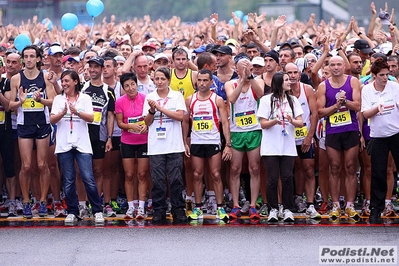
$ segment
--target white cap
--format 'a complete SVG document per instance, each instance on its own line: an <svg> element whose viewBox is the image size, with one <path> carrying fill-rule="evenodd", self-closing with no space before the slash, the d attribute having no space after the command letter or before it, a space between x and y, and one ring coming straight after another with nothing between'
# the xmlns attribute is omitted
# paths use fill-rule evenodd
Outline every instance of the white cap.
<svg viewBox="0 0 399 266"><path fill-rule="evenodd" d="M64 53L62 48L60 46L56 45L52 46L51 46L48 51L48 55L50 55L51 56L56 54L57 53L62 53L62 54Z"/></svg>
<svg viewBox="0 0 399 266"><path fill-rule="evenodd" d="M163 53L158 53L160 54L155 55L155 60L153 61L155 61L159 59L164 59L168 61L169 61L169 59L167 55Z"/></svg>
<svg viewBox="0 0 399 266"><path fill-rule="evenodd" d="M264 66L265 66L264 58L260 57L254 57L252 60L252 65L259 65L263 67Z"/></svg>

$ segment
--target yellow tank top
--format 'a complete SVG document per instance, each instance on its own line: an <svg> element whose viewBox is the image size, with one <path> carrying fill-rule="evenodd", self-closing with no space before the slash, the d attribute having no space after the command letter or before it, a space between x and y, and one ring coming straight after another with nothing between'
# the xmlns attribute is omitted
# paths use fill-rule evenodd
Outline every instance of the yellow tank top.
<svg viewBox="0 0 399 266"><path fill-rule="evenodd" d="M178 91L182 93L185 99L194 93L195 93L195 90L194 85L191 78L192 74L192 70L188 68L186 75L181 79L178 78L175 73L175 69L172 69L172 73L170 86L172 90Z"/></svg>
<svg viewBox="0 0 399 266"><path fill-rule="evenodd" d="M361 77L367 76L367 71L368 71L370 67L370 63L369 59L367 59L365 64L363 68L361 73Z"/></svg>

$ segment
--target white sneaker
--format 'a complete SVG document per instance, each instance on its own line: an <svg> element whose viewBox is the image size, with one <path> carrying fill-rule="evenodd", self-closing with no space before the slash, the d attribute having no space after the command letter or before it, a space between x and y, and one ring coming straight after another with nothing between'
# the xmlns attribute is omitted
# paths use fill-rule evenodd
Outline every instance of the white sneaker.
<svg viewBox="0 0 399 266"><path fill-rule="evenodd" d="M312 205L309 206L306 211L306 215L310 217L312 219L321 219L321 215L318 213L314 207L313 203Z"/></svg>
<svg viewBox="0 0 399 266"><path fill-rule="evenodd" d="M22 212L23 208L23 204L22 201L21 201L17 199L15 202L16 204L16 211L18 212Z"/></svg>
<svg viewBox="0 0 399 266"><path fill-rule="evenodd" d="M278 222L278 210L274 208L272 208L269 213L268 220L266 221L271 222Z"/></svg>
<svg viewBox="0 0 399 266"><path fill-rule="evenodd" d="M98 212L94 214L95 218L95 223L97 224L104 223L105 219L104 221L103 213L102 212Z"/></svg>
<svg viewBox="0 0 399 266"><path fill-rule="evenodd" d="M15 201L9 201L8 208L8 217L15 217L17 216L16 203Z"/></svg>
<svg viewBox="0 0 399 266"><path fill-rule="evenodd" d="M289 209L285 209L284 212L284 216L283 221L286 222L294 222L294 217L292 213Z"/></svg>
<svg viewBox="0 0 399 266"><path fill-rule="evenodd" d="M132 219L134 218L134 214L135 210L134 207L130 207L127 211L125 215L125 219Z"/></svg>
<svg viewBox="0 0 399 266"><path fill-rule="evenodd" d="M281 204L278 205L279 208L278 213L278 217L279 219L283 219L284 217L284 206Z"/></svg>
<svg viewBox="0 0 399 266"><path fill-rule="evenodd" d="M145 214L144 208L140 207L139 207L137 211L136 218L137 219L144 219L148 216Z"/></svg>
<svg viewBox="0 0 399 266"><path fill-rule="evenodd" d="M64 221L65 224L76 224L78 221L77 217L73 214L68 214Z"/></svg>

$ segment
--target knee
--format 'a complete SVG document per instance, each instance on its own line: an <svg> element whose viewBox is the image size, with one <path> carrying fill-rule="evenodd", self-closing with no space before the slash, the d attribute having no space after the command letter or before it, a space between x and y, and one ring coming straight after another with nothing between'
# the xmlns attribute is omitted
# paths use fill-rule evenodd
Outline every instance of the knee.
<svg viewBox="0 0 399 266"><path fill-rule="evenodd" d="M211 174L212 178L215 183L221 183L221 176L219 171L215 171L211 172Z"/></svg>
<svg viewBox="0 0 399 266"><path fill-rule="evenodd" d="M330 167L331 175L334 176L339 176L340 172L340 167L337 165L331 165Z"/></svg>
<svg viewBox="0 0 399 266"><path fill-rule="evenodd" d="M132 183L133 181L133 176L134 176L132 172L125 172L125 181L129 183Z"/></svg>
<svg viewBox="0 0 399 266"><path fill-rule="evenodd" d="M147 172L142 171L144 172L139 172L138 175L138 180L140 183L144 183L147 182Z"/></svg>
<svg viewBox="0 0 399 266"><path fill-rule="evenodd" d="M40 172L44 172L49 170L49 166L48 166L47 162L41 162L43 163L38 163L38 168Z"/></svg>
<svg viewBox="0 0 399 266"><path fill-rule="evenodd" d="M202 181L203 176L203 172L202 171L194 170L193 173L193 180L199 182L197 181Z"/></svg>

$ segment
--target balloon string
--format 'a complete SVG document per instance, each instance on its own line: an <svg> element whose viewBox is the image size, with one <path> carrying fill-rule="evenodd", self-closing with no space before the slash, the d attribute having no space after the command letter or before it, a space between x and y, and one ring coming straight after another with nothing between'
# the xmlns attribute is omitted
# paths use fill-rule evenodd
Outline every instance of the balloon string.
<svg viewBox="0 0 399 266"><path fill-rule="evenodd" d="M94 19L95 19L93 15L92 19L92 23L90 32L89 37L90 38L91 38L94 27Z"/></svg>

